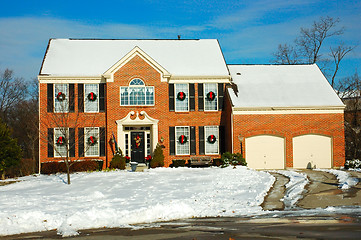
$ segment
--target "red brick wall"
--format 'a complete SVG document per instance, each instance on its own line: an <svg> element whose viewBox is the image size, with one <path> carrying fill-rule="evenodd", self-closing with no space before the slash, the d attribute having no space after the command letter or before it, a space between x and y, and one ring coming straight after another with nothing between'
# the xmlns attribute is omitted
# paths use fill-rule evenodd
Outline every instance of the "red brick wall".
<svg viewBox="0 0 361 240"><path fill-rule="evenodd" d="M316 134L328 136L332 137L333 147L333 167L340 167L344 165L345 157L344 144L344 118L343 114L290 114L286 115L274 114L261 115L234 115L233 120L234 135L233 137L234 145L233 149L235 153L241 151L239 136L246 138L247 137L266 134L279 136L285 138L286 146L286 167L293 167L292 144L292 138L296 136L307 134ZM243 140L243 150L245 150L245 144Z"/></svg>

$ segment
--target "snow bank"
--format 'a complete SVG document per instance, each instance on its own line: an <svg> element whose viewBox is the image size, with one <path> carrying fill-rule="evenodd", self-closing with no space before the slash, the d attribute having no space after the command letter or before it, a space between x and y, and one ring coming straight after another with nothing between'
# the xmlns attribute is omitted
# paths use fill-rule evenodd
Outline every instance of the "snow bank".
<svg viewBox="0 0 361 240"><path fill-rule="evenodd" d="M339 188L344 189L348 189L351 187L355 186L358 182L358 180L357 179L350 176L350 174L344 171L333 169L314 169L317 171L321 171L328 172L335 175L337 177L339 184Z"/></svg>
<svg viewBox="0 0 361 240"><path fill-rule="evenodd" d="M274 171L285 176L289 178L290 179L288 183L285 185L286 189L285 196L281 199L284 203L286 209L292 208L298 200L302 197L302 193L305 191L305 187L308 183L309 181L306 174L300 173L293 171L281 170L277 170L279 171Z"/></svg>
<svg viewBox="0 0 361 240"><path fill-rule="evenodd" d="M169 168L154 169L144 172L129 172L125 171L81 173L71 175L72 185L64 184L65 175L57 175L22 178L20 182L0 187L0 236L29 232L42 231L57 229L58 233L64 236L76 235L78 230L82 229L108 227L127 227L131 224L155 222L194 217L219 216L237 216L254 214L263 210L260 205L274 181L274 177L267 173L251 170L245 167L238 167L234 169L230 167L225 169L217 168L196 169L182 168L173 169Z"/></svg>

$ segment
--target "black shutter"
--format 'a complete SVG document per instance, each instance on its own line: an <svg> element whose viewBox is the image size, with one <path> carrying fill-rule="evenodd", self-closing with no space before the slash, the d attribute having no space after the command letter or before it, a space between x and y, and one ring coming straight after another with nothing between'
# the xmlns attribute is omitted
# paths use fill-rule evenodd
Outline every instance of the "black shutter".
<svg viewBox="0 0 361 240"><path fill-rule="evenodd" d="M75 128L69 128L69 156L71 157L75 157Z"/></svg>
<svg viewBox="0 0 361 240"><path fill-rule="evenodd" d="M84 128L78 128L78 155L79 157L83 157L84 155Z"/></svg>
<svg viewBox="0 0 361 240"><path fill-rule="evenodd" d="M169 97L169 111L174 111L174 106L175 102L174 95L174 84L170 84L168 85Z"/></svg>
<svg viewBox="0 0 361 240"><path fill-rule="evenodd" d="M69 112L74 112L75 110L75 101L74 96L75 98L74 88L74 84L69 84Z"/></svg>
<svg viewBox="0 0 361 240"><path fill-rule="evenodd" d="M105 83L100 83L99 86L99 112L105 112Z"/></svg>
<svg viewBox="0 0 361 240"><path fill-rule="evenodd" d="M78 111L80 112L84 112L84 84L78 84Z"/></svg>
<svg viewBox="0 0 361 240"><path fill-rule="evenodd" d="M99 132L100 137L99 135L100 141L100 156L106 156L106 152L105 154L106 148L106 132L105 127L101 127L99 128L100 134Z"/></svg>
<svg viewBox="0 0 361 240"><path fill-rule="evenodd" d="M53 112L53 105L54 105L53 103L54 99L53 84L47 84L47 112Z"/></svg>
<svg viewBox="0 0 361 240"><path fill-rule="evenodd" d="M196 84L193 83L189 84L189 95L190 97L189 96L190 104L190 111L195 111L195 85Z"/></svg>
<svg viewBox="0 0 361 240"><path fill-rule="evenodd" d="M193 126L191 126L190 129L190 154L192 155L196 155L196 128Z"/></svg>
<svg viewBox="0 0 361 240"><path fill-rule="evenodd" d="M169 141L170 151L170 155L175 155L175 127L169 127Z"/></svg>
<svg viewBox="0 0 361 240"><path fill-rule="evenodd" d="M204 132L204 126L199 126L199 153L200 155L204 155L205 153L205 147Z"/></svg>
<svg viewBox="0 0 361 240"><path fill-rule="evenodd" d="M223 126L219 126L219 144L220 154L223 154L225 151L225 127Z"/></svg>
<svg viewBox="0 0 361 240"><path fill-rule="evenodd" d="M224 90L224 86L223 88L224 84L222 83L218 83L218 110L221 111L222 111L223 106Z"/></svg>
<svg viewBox="0 0 361 240"><path fill-rule="evenodd" d="M54 129L52 128L48 128L48 157L54 157L54 150L53 146L54 142Z"/></svg>
<svg viewBox="0 0 361 240"><path fill-rule="evenodd" d="M203 89L203 85L204 84L200 83L198 85L198 111L204 111L204 104Z"/></svg>

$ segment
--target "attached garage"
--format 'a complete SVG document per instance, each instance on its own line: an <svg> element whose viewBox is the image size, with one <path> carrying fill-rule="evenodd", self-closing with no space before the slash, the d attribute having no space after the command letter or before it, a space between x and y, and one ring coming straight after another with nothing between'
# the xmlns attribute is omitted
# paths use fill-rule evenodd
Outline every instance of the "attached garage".
<svg viewBox="0 0 361 240"><path fill-rule="evenodd" d="M293 168L331 168L332 164L332 141L331 137L309 134L311 135L306 135L298 136L293 138Z"/></svg>
<svg viewBox="0 0 361 240"><path fill-rule="evenodd" d="M261 135L257 136L250 137L245 139L246 161L247 161L248 167L256 169L285 169L285 143L284 138L268 135Z"/></svg>

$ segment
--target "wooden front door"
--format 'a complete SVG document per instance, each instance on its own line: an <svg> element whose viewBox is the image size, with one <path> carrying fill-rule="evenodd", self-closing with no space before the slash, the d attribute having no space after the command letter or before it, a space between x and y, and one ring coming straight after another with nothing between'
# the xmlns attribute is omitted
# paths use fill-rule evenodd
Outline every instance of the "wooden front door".
<svg viewBox="0 0 361 240"><path fill-rule="evenodd" d="M145 147L144 142L145 144L144 137L144 132L131 132L131 160L132 162L145 163Z"/></svg>

